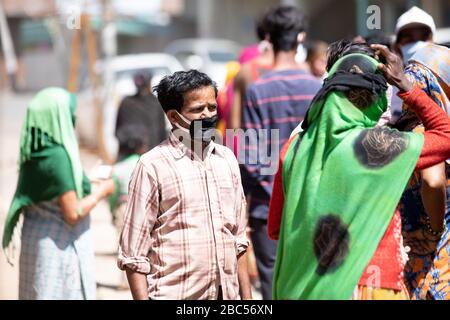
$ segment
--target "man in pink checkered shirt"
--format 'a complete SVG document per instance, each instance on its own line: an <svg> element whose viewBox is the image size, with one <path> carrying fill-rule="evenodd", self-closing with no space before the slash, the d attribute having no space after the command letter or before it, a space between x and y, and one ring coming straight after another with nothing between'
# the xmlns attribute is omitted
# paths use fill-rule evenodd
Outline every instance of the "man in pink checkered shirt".
<svg viewBox="0 0 450 320"><path fill-rule="evenodd" d="M247 223L245 198L242 187L238 163L231 150L212 141L217 117L217 89L214 83L207 75L195 70L177 72L162 79L156 90L159 100L173 128L169 138L141 157L133 173L129 186L129 196L123 229L120 238L118 264L119 268L126 271L132 294L135 299L251 299L250 283L248 277L245 253L248 243L245 232Z"/></svg>

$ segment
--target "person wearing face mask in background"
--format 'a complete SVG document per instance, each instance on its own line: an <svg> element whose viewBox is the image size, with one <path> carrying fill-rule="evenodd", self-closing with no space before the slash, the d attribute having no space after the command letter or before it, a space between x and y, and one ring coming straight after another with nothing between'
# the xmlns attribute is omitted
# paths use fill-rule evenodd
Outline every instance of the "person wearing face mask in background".
<svg viewBox="0 0 450 320"><path fill-rule="evenodd" d="M396 24L396 48L400 53L405 66L417 50L433 42L433 35L436 31L436 27L433 18L423 10L415 6L414 6L399 17Z"/></svg>
<svg viewBox="0 0 450 320"><path fill-rule="evenodd" d="M410 246L409 260L405 267L405 279L413 299L450 299L450 274L449 265L450 235L448 226L449 216L446 212L446 205L449 194L447 184L449 173L449 166L444 162L415 174L402 198L401 207L405 245ZM433 35L436 29L433 19L429 14L417 7L413 7L399 17L396 27L396 41L395 46L398 52L402 57L405 66L405 73L409 80L418 86L448 114L449 110L449 82L450 72L449 67L450 51L446 48L433 43ZM423 132L423 126L419 119L412 113L405 103L400 116L393 126L399 130ZM433 232L434 237L425 237L424 229ZM447 223L444 222L445 215Z"/></svg>
<svg viewBox="0 0 450 320"><path fill-rule="evenodd" d="M445 47L433 43L433 35L436 29L435 24L432 17L424 11L417 7L413 7L398 18L396 29L396 41L394 47L403 60L406 75L414 82L418 84L439 106L449 113L449 103L448 94L450 65L449 62L449 49ZM412 113L407 113L405 109L399 121L406 129L411 129L419 124L418 118L412 119Z"/></svg>
<svg viewBox="0 0 450 320"><path fill-rule="evenodd" d="M226 147L214 142L217 113L217 88L214 82L205 74L195 70L177 72L162 79L155 89L160 103L173 128L168 139L140 157L131 179L123 229L120 238L118 264L119 268L126 271L132 294L134 299L225 299L252 299L245 255L248 242L246 235L246 203L241 183L238 163L232 151Z"/></svg>

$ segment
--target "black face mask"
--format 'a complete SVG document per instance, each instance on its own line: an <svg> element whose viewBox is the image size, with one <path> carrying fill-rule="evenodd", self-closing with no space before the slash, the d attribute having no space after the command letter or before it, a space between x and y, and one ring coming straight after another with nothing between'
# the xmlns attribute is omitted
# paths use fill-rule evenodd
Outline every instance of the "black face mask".
<svg viewBox="0 0 450 320"><path fill-rule="evenodd" d="M218 116L216 114L214 117L208 118L192 120L190 124L189 131L191 138L195 140L200 140L208 143L213 140L216 133L216 125L218 120Z"/></svg>

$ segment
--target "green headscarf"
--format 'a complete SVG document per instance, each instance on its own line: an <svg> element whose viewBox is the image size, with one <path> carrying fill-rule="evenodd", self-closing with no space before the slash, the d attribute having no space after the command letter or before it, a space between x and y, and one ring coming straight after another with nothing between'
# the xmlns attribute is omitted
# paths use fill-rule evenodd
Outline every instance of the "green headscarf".
<svg viewBox="0 0 450 320"><path fill-rule="evenodd" d="M83 173L79 153L78 145L74 129L76 102L75 95L61 88L47 88L37 93L29 104L21 134L19 163L20 167L18 185L7 216L2 241L3 248L7 247L11 241L13 232L23 208L31 204L52 199L70 190L75 190L78 198L82 198L84 194L90 193L90 185Z"/></svg>
<svg viewBox="0 0 450 320"><path fill-rule="evenodd" d="M301 137L297 137L288 148L282 170L285 201L282 218L273 285L273 298L278 299L349 299L361 276L371 259L391 220L402 193L414 169L423 145L423 135L399 132L385 127L374 128L381 115L388 108L385 90L378 94L377 99L365 108L357 108L347 97L346 93L338 89L329 92L313 102L307 116L308 127ZM352 66L352 60L363 61L370 70L365 72L365 77L370 80L377 72L377 61L363 54L351 54L338 60L330 71L331 82L341 65ZM355 70L361 69L356 65Z"/></svg>

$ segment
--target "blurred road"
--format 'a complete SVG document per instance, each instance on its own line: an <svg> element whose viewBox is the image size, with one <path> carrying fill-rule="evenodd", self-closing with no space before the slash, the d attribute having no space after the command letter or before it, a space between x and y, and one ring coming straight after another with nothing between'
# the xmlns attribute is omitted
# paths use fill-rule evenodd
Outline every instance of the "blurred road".
<svg viewBox="0 0 450 320"><path fill-rule="evenodd" d="M0 231L0 236L3 231L3 225L9 205L14 193L17 181L17 160L19 153L20 132L25 114L26 106L32 95L13 95L0 91ZM132 299L129 290L118 290L121 277L121 272L116 265L117 237L116 230L112 224L110 212L107 203L103 200L91 213L91 226L94 239L94 245L96 260L97 299L104 300L119 300ZM8 265L4 251L0 249L0 300L7 299L18 299L18 259L21 242L17 241L17 247L14 253L13 266ZM96 164L99 158L86 150L81 150L81 159L86 172ZM260 293L254 290L253 294L255 299L261 299Z"/></svg>

